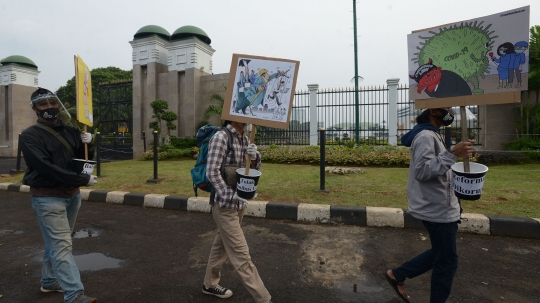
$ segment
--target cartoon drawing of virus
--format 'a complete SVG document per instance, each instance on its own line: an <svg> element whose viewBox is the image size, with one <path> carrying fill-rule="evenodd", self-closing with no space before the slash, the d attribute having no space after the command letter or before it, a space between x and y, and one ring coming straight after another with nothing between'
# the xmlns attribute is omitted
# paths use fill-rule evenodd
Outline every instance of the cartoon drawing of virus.
<svg viewBox="0 0 540 303"><path fill-rule="evenodd" d="M428 63L429 59L432 58L433 63L445 70L453 71L454 72L473 85L473 94L483 94L484 90L479 88L479 77L484 78L486 73L490 70L487 54L492 48L494 41L498 36L491 36L495 31L488 31L492 24L485 27L482 26L483 21L479 23L476 21L448 27L439 28L439 32L429 31L433 36L428 37L418 36L425 41L420 43L421 46L416 47L420 52L414 53L415 57L411 60L420 66Z"/></svg>

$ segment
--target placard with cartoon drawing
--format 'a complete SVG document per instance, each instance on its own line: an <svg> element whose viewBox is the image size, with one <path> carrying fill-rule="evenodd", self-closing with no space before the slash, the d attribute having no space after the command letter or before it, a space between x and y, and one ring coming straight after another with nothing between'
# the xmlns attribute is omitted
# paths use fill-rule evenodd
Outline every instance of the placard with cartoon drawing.
<svg viewBox="0 0 540 303"><path fill-rule="evenodd" d="M222 120L227 120L284 129L288 128L294 95L299 65L300 61L239 54L233 54L226 95L222 115Z"/></svg>
<svg viewBox="0 0 540 303"><path fill-rule="evenodd" d="M528 47L529 29L529 6L527 6L479 18L436 27L428 30L416 31L408 36L408 66L410 81L409 96L414 100L432 98L442 98L511 92L518 92L522 90L527 90L528 85L529 55ZM488 104L489 100L477 104Z"/></svg>

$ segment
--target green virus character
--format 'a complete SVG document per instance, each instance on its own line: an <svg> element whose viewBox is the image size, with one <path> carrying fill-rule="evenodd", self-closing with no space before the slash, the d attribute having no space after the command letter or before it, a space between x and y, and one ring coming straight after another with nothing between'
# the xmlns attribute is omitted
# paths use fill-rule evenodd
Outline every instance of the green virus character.
<svg viewBox="0 0 540 303"><path fill-rule="evenodd" d="M420 66L428 63L431 58L435 64L445 70L453 71L464 79L472 84L473 88L473 94L483 94L484 90L479 88L479 77L484 78L486 73L490 70L487 54L492 48L494 41L498 36L491 36L495 31L488 31L492 24L485 27L482 26L483 21L479 23L476 21L448 27L439 28L439 32L429 31L433 36L428 37L418 36L425 41L420 43L421 46L416 47L420 52L414 53L415 57L411 60Z"/></svg>

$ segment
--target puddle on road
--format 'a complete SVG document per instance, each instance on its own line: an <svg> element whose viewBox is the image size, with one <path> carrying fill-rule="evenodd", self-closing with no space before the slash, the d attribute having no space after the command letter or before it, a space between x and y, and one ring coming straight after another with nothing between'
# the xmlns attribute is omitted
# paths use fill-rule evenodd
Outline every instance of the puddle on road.
<svg viewBox="0 0 540 303"><path fill-rule="evenodd" d="M102 230L90 228L86 228L88 229L83 229L73 233L72 236L72 237L77 238L98 237L102 232Z"/></svg>
<svg viewBox="0 0 540 303"><path fill-rule="evenodd" d="M123 262L123 260L108 257L101 253L91 253L83 255L74 256L75 261L79 270L81 271L88 270L95 271L108 268L116 268L121 267L120 262Z"/></svg>
<svg viewBox="0 0 540 303"><path fill-rule="evenodd" d="M24 231L20 230L0 230L0 236L4 235L13 234L17 235L20 234L24 233Z"/></svg>

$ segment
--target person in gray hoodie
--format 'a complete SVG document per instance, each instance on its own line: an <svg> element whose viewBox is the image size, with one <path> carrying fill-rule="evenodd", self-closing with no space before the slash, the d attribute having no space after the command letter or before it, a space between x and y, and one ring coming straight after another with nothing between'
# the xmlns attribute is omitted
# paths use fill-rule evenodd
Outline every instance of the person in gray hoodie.
<svg viewBox="0 0 540 303"><path fill-rule="evenodd" d="M401 138L403 145L411 148L411 158L408 179L408 211L413 217L422 220L423 225L427 228L432 247L399 267L387 271L383 274L397 294L403 301L408 302L410 298L404 288L404 282L406 278L411 279L432 269L430 303L446 302L451 290L452 281L458 266L458 258L456 250L456 236L461 213L461 205L452 188L452 176L451 167L459 157L463 158L471 156L473 150L472 145L473 141L460 142L451 148L447 149L439 132L439 127L450 125L454 119L454 114L451 108L425 109L416 119L418 124L408 133Z"/></svg>

